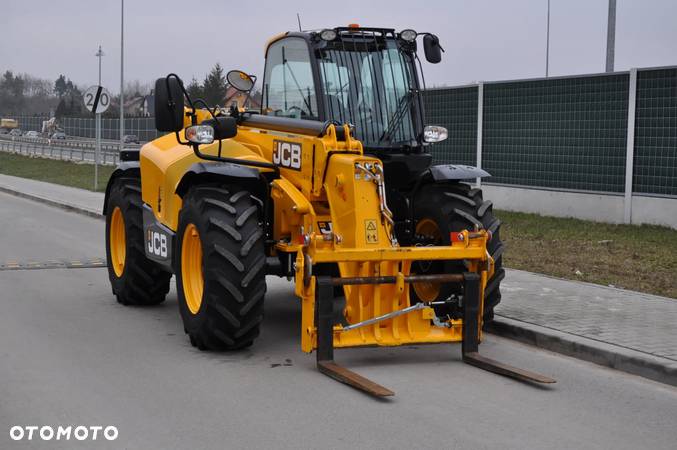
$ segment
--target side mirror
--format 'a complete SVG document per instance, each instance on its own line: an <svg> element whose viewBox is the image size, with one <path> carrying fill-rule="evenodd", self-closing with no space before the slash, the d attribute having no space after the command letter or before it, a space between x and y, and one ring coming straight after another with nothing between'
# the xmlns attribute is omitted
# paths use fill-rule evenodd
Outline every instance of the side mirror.
<svg viewBox="0 0 677 450"><path fill-rule="evenodd" d="M219 116L214 119L210 119L202 121L200 125L207 125L211 126L214 130L214 139L219 140L231 138L237 136L237 120L233 117L223 117Z"/></svg>
<svg viewBox="0 0 677 450"><path fill-rule="evenodd" d="M158 79L155 84L155 97L154 101L155 111L155 126L158 131L173 132L179 131L183 128L184 106L184 97L179 78L173 76Z"/></svg>
<svg viewBox="0 0 677 450"><path fill-rule="evenodd" d="M226 78L229 84L239 91L244 92L249 92L253 88L255 81L253 77L240 70L232 70L227 73Z"/></svg>
<svg viewBox="0 0 677 450"><path fill-rule="evenodd" d="M438 37L432 34L426 34L423 39L425 57L428 62L435 64L439 63L441 60L441 53L445 50L440 46Z"/></svg>

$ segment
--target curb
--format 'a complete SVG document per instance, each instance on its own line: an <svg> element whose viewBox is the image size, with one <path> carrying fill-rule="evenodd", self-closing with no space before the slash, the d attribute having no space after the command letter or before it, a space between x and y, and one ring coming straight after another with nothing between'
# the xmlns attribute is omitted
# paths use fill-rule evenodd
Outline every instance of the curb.
<svg viewBox="0 0 677 450"><path fill-rule="evenodd" d="M91 210L75 205L55 200L32 194L30 194L13 189L6 186L0 185L0 192L2 192L19 197L35 201L62 209L68 211L103 220L104 216L99 212Z"/></svg>
<svg viewBox="0 0 677 450"><path fill-rule="evenodd" d="M677 361L675 361L630 349L586 338L521 321L501 316L497 314L495 319L487 325L486 330L490 333L565 355L611 368L673 386L677 386Z"/></svg>

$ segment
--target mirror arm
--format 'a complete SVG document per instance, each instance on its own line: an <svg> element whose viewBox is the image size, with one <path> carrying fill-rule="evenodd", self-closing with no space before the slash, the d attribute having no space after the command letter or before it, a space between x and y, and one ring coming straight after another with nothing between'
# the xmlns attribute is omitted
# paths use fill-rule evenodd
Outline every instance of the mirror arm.
<svg viewBox="0 0 677 450"><path fill-rule="evenodd" d="M179 131L175 131L175 135L178 143L191 146L196 156L202 159L211 161L231 163L241 165L256 167L273 169L275 173L279 175L279 168L275 164L266 162L256 161L250 161L237 158L221 157L221 151L222 139L217 140L219 143L218 156L214 156L202 153L199 149L199 144L181 141ZM197 125L197 118L195 105L188 94L180 78L175 73L171 73L166 77L167 91L171 92L169 88L169 77L175 77L181 89L189 104L192 111L189 113L191 118L191 125ZM214 120L217 120L214 113L202 99L197 99L195 103L203 103ZM170 96L168 106L173 109L176 105Z"/></svg>

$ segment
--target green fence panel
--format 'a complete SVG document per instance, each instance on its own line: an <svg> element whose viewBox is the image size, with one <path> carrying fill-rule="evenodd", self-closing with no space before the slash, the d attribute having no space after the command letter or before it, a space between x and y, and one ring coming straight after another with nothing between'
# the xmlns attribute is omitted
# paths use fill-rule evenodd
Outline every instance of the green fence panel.
<svg viewBox="0 0 677 450"><path fill-rule="evenodd" d="M633 191L639 193L655 194L677 196L677 67L668 69L648 70L637 71L637 87L634 164Z"/></svg>
<svg viewBox="0 0 677 450"><path fill-rule="evenodd" d="M455 163L471 165L476 165L477 133L477 102L478 90L476 85L471 87L432 89L424 92L424 106L426 114L426 123L432 125L440 125L446 127L449 133L449 138L444 142L432 145L432 151L435 163Z"/></svg>
<svg viewBox="0 0 677 450"><path fill-rule="evenodd" d="M624 192L625 161L629 74L624 74L494 83L486 84L484 88L483 149L483 167L493 175L487 181L495 183L552 188L612 192Z"/></svg>

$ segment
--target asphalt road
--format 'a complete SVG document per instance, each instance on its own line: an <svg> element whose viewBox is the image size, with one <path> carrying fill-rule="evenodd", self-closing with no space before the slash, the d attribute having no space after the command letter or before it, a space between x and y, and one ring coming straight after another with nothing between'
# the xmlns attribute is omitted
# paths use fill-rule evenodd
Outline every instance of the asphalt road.
<svg viewBox="0 0 677 450"><path fill-rule="evenodd" d="M105 269L50 269L0 272L0 448L59 448L58 442L10 441L9 430L12 425L115 425L120 432L117 441L61 442L62 448L364 448L637 449L675 449L677 441L677 389L491 336L481 346L482 353L525 368L533 369L559 379L555 386L540 389L462 364L459 346L429 346L400 348L339 350L337 360L398 393L392 400L378 401L315 372L313 356L299 351L300 308L288 282L270 278L263 333L251 349L235 353L203 353L191 347L182 329L173 289L164 305L145 308L119 306L112 297ZM103 257L103 222L0 193L0 260Z"/></svg>

